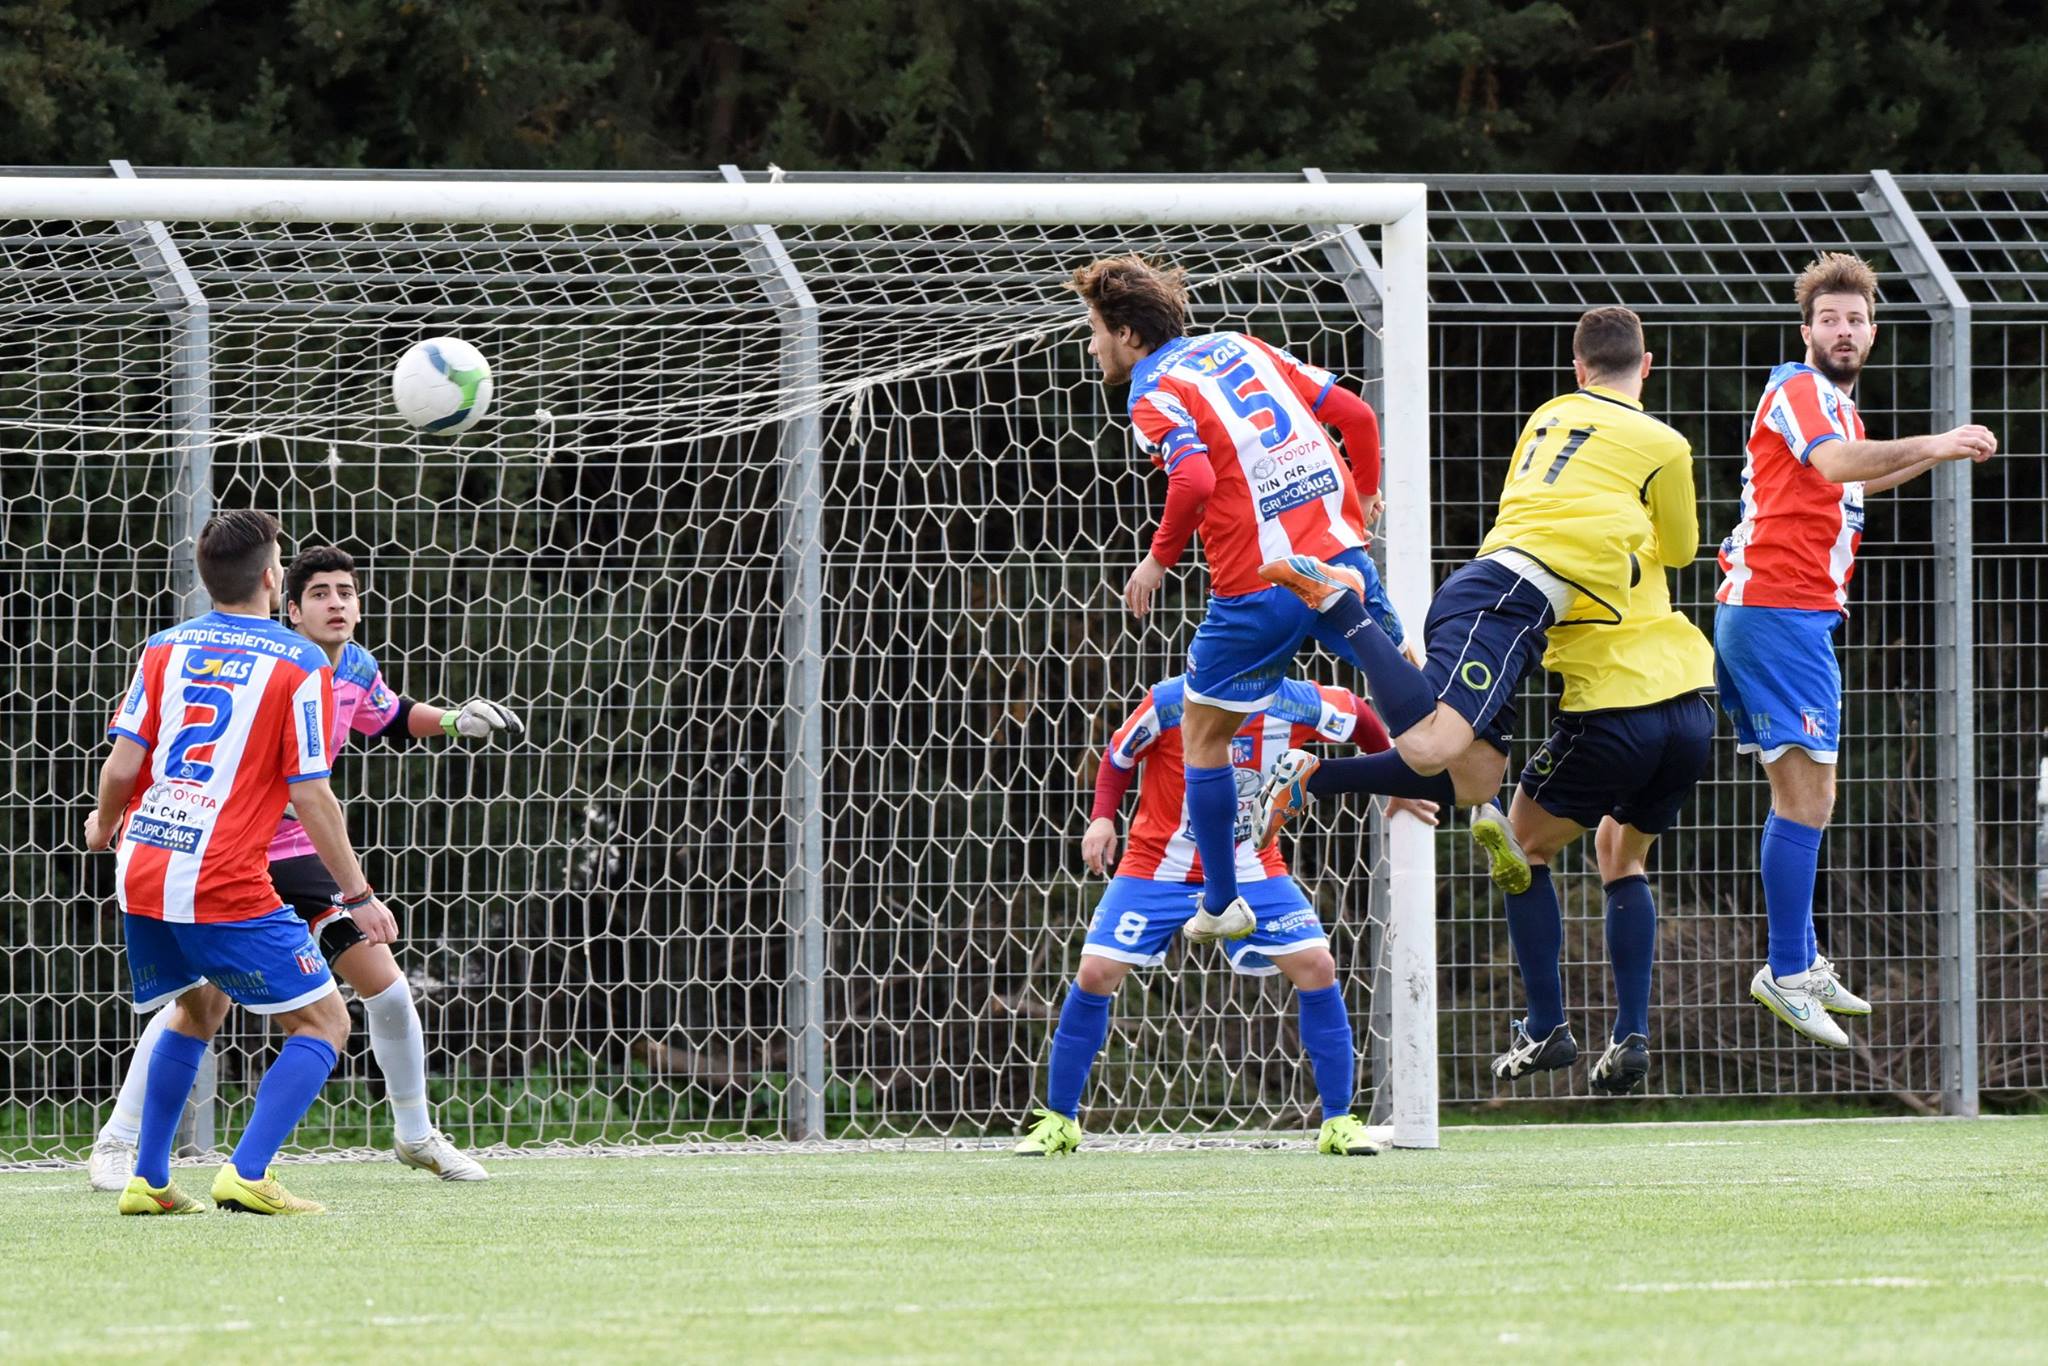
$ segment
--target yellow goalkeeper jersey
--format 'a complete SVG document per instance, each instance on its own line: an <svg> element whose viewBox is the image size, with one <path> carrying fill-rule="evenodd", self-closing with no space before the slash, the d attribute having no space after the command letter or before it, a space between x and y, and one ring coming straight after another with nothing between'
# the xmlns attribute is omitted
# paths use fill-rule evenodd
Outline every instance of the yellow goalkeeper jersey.
<svg viewBox="0 0 2048 1366"><path fill-rule="evenodd" d="M1494 525L1482 544L1480 555L1510 548L1529 556L1576 589L1577 597L1559 624L1620 622L1630 590L1639 578L1653 578L1657 560L1644 558L1644 548L1654 543L1666 548L1660 562L1675 568L1697 556L1699 531L1689 445L1676 430L1645 413L1640 403L1612 389L1592 385L1555 398L1532 413L1512 454Z"/></svg>
<svg viewBox="0 0 2048 1366"><path fill-rule="evenodd" d="M1672 606L1666 573L1652 544L1642 550L1643 575L1627 597L1620 623L1609 625L1586 624L1552 629L1543 665L1563 679L1562 711L1586 712L1647 706L1714 686L1714 652L1708 639L1694 623Z"/></svg>

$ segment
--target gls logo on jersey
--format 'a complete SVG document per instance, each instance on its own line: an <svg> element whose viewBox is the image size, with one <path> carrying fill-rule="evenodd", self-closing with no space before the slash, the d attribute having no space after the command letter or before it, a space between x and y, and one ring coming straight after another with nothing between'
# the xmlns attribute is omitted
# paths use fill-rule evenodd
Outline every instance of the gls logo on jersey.
<svg viewBox="0 0 2048 1366"><path fill-rule="evenodd" d="M219 650L194 649L185 658L181 676L187 679L216 682L232 686L249 682L254 675L256 660L252 657L241 653Z"/></svg>

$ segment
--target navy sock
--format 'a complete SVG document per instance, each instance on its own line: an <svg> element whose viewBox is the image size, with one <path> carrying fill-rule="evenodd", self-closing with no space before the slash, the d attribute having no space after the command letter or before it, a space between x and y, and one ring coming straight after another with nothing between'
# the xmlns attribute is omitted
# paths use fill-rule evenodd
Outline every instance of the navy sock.
<svg viewBox="0 0 2048 1366"><path fill-rule="evenodd" d="M170 1181L170 1162L176 1133L208 1042L166 1028L157 1041L151 1056L138 1138L136 1172L152 1187L161 1188Z"/></svg>
<svg viewBox="0 0 2048 1366"><path fill-rule="evenodd" d="M1326 641L1341 638L1341 645L1365 675L1372 702L1392 735L1399 735L1433 714L1438 702L1423 672L1410 663L1356 594L1346 593L1322 614L1323 622L1336 630L1317 633Z"/></svg>
<svg viewBox="0 0 2048 1366"><path fill-rule="evenodd" d="M1812 964L1813 902L1823 830L1791 821L1774 813L1766 822L1762 839L1760 869L1764 887L1768 924L1768 960L1771 972L1778 978L1804 973Z"/></svg>
<svg viewBox="0 0 2048 1366"><path fill-rule="evenodd" d="M1350 1112L1356 1072L1354 1035L1340 986L1334 984L1328 988L1298 991L1300 1037L1311 1064L1324 1121Z"/></svg>
<svg viewBox="0 0 2048 1366"><path fill-rule="evenodd" d="M262 1180L277 1152L312 1104L337 1062L337 1053L324 1039L303 1035L289 1036L260 1083L250 1121L231 1156L236 1171L244 1180Z"/></svg>
<svg viewBox="0 0 2048 1366"><path fill-rule="evenodd" d="M1185 795L1190 829L1200 856L1204 881L1204 907L1212 914L1220 914L1237 898L1235 821L1238 799L1234 769L1229 764L1212 768L1197 767L1191 764L1185 767Z"/></svg>
<svg viewBox="0 0 2048 1366"><path fill-rule="evenodd" d="M1616 993L1617 1011L1612 1037L1617 1042L1631 1034L1648 1034L1648 1014L1656 941L1656 906L1647 878L1637 875L1606 882L1606 939Z"/></svg>
<svg viewBox="0 0 2048 1366"><path fill-rule="evenodd" d="M1429 776L1417 774L1395 750L1389 749L1375 754L1325 759L1307 781L1308 792L1319 797L1357 792L1396 797L1420 798L1435 801L1447 810L1457 805L1455 784L1448 771Z"/></svg>
<svg viewBox="0 0 2048 1366"><path fill-rule="evenodd" d="M1561 910L1547 865L1532 868L1532 883L1526 891L1505 896L1509 933L1526 997L1526 1028L1531 1039L1541 1040L1564 1022L1560 965L1562 946Z"/></svg>
<svg viewBox="0 0 2048 1366"><path fill-rule="evenodd" d="M1088 992L1070 983L1062 1005L1051 1048L1047 1086L1048 1108L1077 1120L1080 1099L1095 1061L1108 1037L1112 997Z"/></svg>

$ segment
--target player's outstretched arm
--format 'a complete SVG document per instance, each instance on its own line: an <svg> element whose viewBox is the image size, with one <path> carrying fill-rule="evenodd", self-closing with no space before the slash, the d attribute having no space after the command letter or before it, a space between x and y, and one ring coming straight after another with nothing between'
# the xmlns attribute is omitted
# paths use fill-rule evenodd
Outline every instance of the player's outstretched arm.
<svg viewBox="0 0 2048 1366"><path fill-rule="evenodd" d="M342 807L327 777L305 780L292 786L293 803L298 819L327 870L344 892L342 904L371 944L390 944L397 938L395 919L369 886L348 837Z"/></svg>
<svg viewBox="0 0 2048 1366"><path fill-rule="evenodd" d="M446 709L419 703L412 704L406 711L407 733L414 739L429 738L438 733L452 738L487 739L497 734L519 735L524 733L524 725L510 708L501 703L478 697L457 707Z"/></svg>
<svg viewBox="0 0 2048 1366"><path fill-rule="evenodd" d="M1895 487L1938 463L1966 459L1981 463L1995 456L1998 440L1989 429L1978 424L1966 424L1944 433L1882 441L1827 441L1813 449L1809 464L1833 483L1863 482L1867 493Z"/></svg>
<svg viewBox="0 0 2048 1366"><path fill-rule="evenodd" d="M148 751L134 740L119 735L102 768L98 786L96 809L89 815L85 828L85 846L95 852L106 849L113 841L121 814L125 809L148 760Z"/></svg>

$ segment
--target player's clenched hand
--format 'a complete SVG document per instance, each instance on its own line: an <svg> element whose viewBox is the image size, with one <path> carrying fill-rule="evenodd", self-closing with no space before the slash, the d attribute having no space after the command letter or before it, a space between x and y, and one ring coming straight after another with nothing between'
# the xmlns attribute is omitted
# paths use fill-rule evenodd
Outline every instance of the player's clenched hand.
<svg viewBox="0 0 2048 1366"><path fill-rule="evenodd" d="M379 898L373 896L367 905L356 907L349 912L350 917L370 944L390 944L396 942L398 933L395 917Z"/></svg>
<svg viewBox="0 0 2048 1366"><path fill-rule="evenodd" d="M1118 844L1116 823L1108 818L1096 818L1089 824L1082 841L1082 856L1088 867L1099 875L1108 876L1114 864Z"/></svg>
<svg viewBox="0 0 2048 1366"><path fill-rule="evenodd" d="M96 809L88 815L84 827L84 841L86 850L96 852L105 850L112 843L114 828L102 828L98 810Z"/></svg>
<svg viewBox="0 0 2048 1366"><path fill-rule="evenodd" d="M1414 816L1427 826L1434 827L1439 824L1439 805L1435 802L1422 799L1400 798L1390 798L1387 804L1387 814L1390 818L1395 814L1404 812Z"/></svg>
<svg viewBox="0 0 2048 1366"><path fill-rule="evenodd" d="M1993 458L1997 450L1997 438L1991 430L1979 424L1966 424L1943 434L1937 438L1940 450L1939 458L1946 460L1970 459L1978 464Z"/></svg>
<svg viewBox="0 0 2048 1366"><path fill-rule="evenodd" d="M1362 501L1363 523L1367 529L1366 544L1369 548L1373 540L1370 529L1383 517L1385 505L1384 495L1380 493L1364 496Z"/></svg>
<svg viewBox="0 0 2048 1366"><path fill-rule="evenodd" d="M443 714L442 725L452 736L458 735L468 739L487 739L500 733L523 734L523 724L509 708L484 698L477 698L464 703L459 709Z"/></svg>
<svg viewBox="0 0 2048 1366"><path fill-rule="evenodd" d="M1166 568L1148 554L1134 570L1125 586L1123 596L1133 615L1142 619L1150 609L1153 597L1163 580Z"/></svg>

